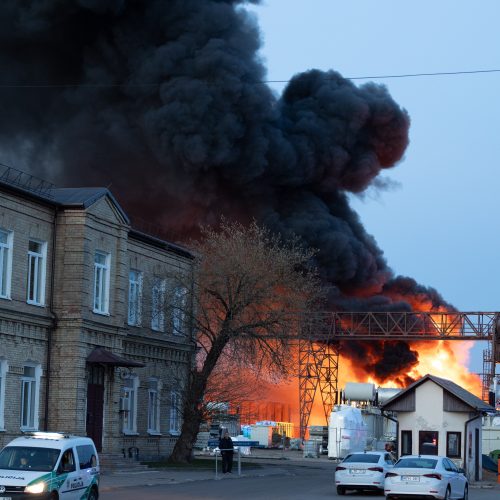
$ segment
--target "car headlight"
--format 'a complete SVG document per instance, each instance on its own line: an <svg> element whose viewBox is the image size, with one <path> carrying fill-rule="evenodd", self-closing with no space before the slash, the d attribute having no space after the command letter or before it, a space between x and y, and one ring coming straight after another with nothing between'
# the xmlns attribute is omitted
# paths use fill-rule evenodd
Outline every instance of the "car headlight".
<svg viewBox="0 0 500 500"><path fill-rule="evenodd" d="M37 494L44 492L46 489L47 483L43 482L38 482L33 484L26 487L25 490L26 493Z"/></svg>

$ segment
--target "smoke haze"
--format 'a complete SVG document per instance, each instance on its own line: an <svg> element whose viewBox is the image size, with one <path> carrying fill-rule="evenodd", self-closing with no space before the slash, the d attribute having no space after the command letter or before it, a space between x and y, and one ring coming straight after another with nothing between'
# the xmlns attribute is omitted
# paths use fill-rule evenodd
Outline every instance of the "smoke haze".
<svg viewBox="0 0 500 500"><path fill-rule="evenodd" d="M348 202L347 192L360 193L373 183L382 170L393 167L401 159L408 144L409 116L395 101L384 86L371 83L357 86L334 71L309 70L293 77L279 98L264 82L267 74L258 54L260 39L256 20L244 10L244 1L212 0L42 0L34 2L6 0L0 4L0 48L2 121L0 125L1 161L64 186L109 186L128 212L152 220L179 235L192 236L200 223L215 224L221 215L245 221L254 218L286 236L295 232L309 245L320 250L316 261L326 282L330 283L330 306L350 310L412 310L407 297L417 290L438 305L446 304L436 291L424 289L412 280L394 276L372 236L368 234ZM395 360L397 366L414 363L414 353L408 350ZM353 356L360 346L352 345Z"/></svg>

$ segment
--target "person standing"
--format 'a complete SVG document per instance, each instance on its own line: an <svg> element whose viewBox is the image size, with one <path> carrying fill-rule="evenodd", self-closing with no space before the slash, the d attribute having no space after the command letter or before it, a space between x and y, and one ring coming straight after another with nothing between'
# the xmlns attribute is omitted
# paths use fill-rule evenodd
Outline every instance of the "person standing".
<svg viewBox="0 0 500 500"><path fill-rule="evenodd" d="M234 448L232 440L227 429L223 433L223 434L219 441L219 448L221 452L222 458L222 469L223 473L231 473L232 471L233 456Z"/></svg>

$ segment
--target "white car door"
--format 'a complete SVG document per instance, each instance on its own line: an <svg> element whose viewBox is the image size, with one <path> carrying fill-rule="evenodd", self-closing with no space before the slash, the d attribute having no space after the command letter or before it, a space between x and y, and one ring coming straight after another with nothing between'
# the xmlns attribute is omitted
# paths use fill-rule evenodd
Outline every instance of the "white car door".
<svg viewBox="0 0 500 500"><path fill-rule="evenodd" d="M462 498L463 489L463 485L460 479L458 469L452 461L448 459L443 459L443 466L445 467L449 480L451 487L451 498L455 499Z"/></svg>
<svg viewBox="0 0 500 500"><path fill-rule="evenodd" d="M59 498L62 500L79 500L81 497L83 489L83 481L78 467L76 463L76 457L73 448L69 448L63 452L57 470L57 475L64 476L64 480L59 489Z"/></svg>

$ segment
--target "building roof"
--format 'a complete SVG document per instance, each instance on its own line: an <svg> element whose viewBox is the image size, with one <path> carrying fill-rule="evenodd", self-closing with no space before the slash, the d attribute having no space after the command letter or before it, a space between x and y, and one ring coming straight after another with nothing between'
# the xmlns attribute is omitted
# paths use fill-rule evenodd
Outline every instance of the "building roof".
<svg viewBox="0 0 500 500"><path fill-rule="evenodd" d="M473 394L451 381L433 375L427 374L385 402L382 406L383 409L388 406L408 393L414 390L428 380L432 381L453 395L478 412L495 412L495 408L485 402Z"/></svg>
<svg viewBox="0 0 500 500"><path fill-rule="evenodd" d="M52 200L58 204L67 207L75 207L87 208L89 207L100 199L106 196L110 198L126 222L130 223L129 219L117 201L112 194L107 188L99 187L83 187L81 188L55 188L51 190Z"/></svg>
<svg viewBox="0 0 500 500"><path fill-rule="evenodd" d="M4 188L55 207L78 208L86 209L102 198L107 197L111 200L116 209L131 228L128 235L153 245L192 259L193 255L188 249L143 231L136 228L109 189L102 187L57 188L52 184L13 168L0 164L0 172L3 167L3 172L0 176L0 186L4 186Z"/></svg>

